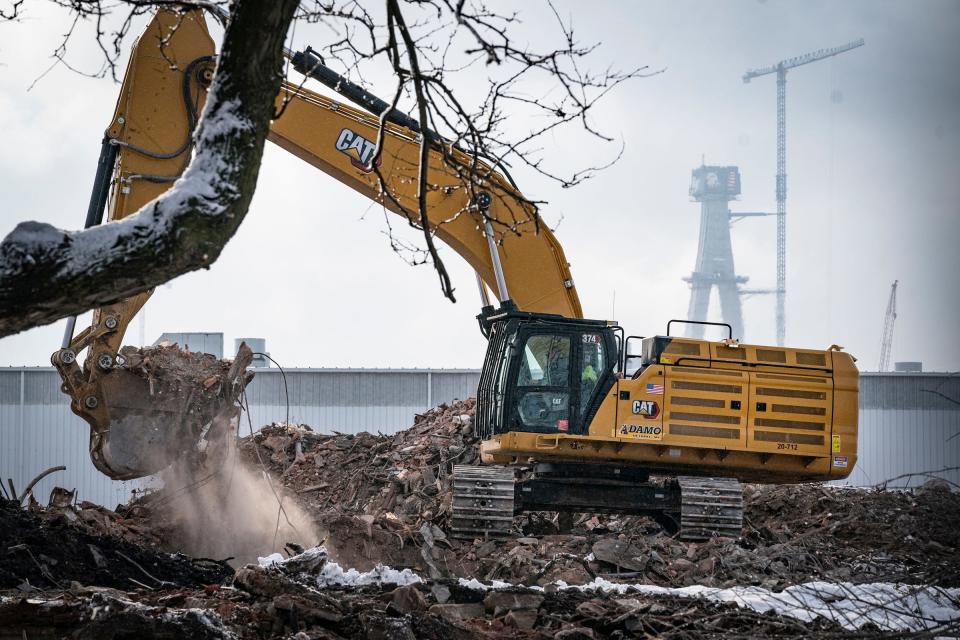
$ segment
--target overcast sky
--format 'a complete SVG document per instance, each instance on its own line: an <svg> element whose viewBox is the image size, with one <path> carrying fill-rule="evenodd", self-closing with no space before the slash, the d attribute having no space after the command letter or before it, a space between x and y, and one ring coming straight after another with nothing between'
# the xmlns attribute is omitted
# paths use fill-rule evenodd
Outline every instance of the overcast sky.
<svg viewBox="0 0 960 640"><path fill-rule="evenodd" d="M698 207L687 195L691 170L701 162L740 166L744 191L734 210L775 210L775 77L768 76L743 85L744 70L863 37L867 46L790 72L787 87L788 255L787 344L823 349L836 342L856 356L863 370L876 370L884 313L892 281L900 280L893 360L922 360L926 370L959 370L960 238L960 1L739 1L705 2L556 2L561 14L570 17L581 42L603 42L593 57L594 68L648 65L664 73L619 87L595 112L595 121L626 144L621 162L581 187L566 191L518 170L515 176L528 196L549 201L543 211L565 248L587 316L609 318L613 312L629 334L663 333L668 319L685 317L690 291L681 278L693 269L697 247ZM480 367L485 345L474 319L480 304L471 270L450 249L444 250L460 299L455 306L442 298L430 267L409 268L389 249L382 212L358 194L269 144L249 217L209 271L188 274L159 289L145 308L144 334L148 343L165 331L224 332L229 350L235 337L264 337L269 351L283 366L342 367ZM118 85L56 68L28 89L50 64L50 55L67 27L62 10L34 2L21 23L0 26L0 236L28 218L67 228L82 226L103 130L113 111ZM771 218L739 221L732 229L737 271L759 289L775 285L775 221ZM0 365L45 365L61 340L63 321L0 340ZM743 303L747 342L773 343L775 333L773 296L754 296ZM612 155L617 149L585 147L575 135L545 139L546 151L570 167ZM547 38L553 27L539 2L524 2L517 37ZM324 32L298 26L295 46L321 41ZM73 61L82 67L96 59L78 43ZM126 343L140 344L140 322L133 321ZM534 124L510 122L521 134ZM710 316L720 319L715 298Z"/></svg>

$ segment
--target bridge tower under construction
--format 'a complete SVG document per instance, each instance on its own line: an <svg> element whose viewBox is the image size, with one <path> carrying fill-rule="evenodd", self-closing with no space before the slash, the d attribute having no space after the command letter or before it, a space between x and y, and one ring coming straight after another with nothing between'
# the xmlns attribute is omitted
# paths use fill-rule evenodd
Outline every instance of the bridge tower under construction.
<svg viewBox="0 0 960 640"><path fill-rule="evenodd" d="M690 285L691 293L687 319L706 322L712 288L717 287L723 321L731 325L734 339L742 340L744 333L740 285L746 283L748 278L735 273L730 231L731 217L742 214L731 214L728 203L741 193L740 174L737 166L714 166L702 165L692 171L692 178L689 194L696 201L701 203L701 210L698 253L694 270L689 277L682 278ZM687 336L695 338L703 338L705 326L691 323L687 329Z"/></svg>

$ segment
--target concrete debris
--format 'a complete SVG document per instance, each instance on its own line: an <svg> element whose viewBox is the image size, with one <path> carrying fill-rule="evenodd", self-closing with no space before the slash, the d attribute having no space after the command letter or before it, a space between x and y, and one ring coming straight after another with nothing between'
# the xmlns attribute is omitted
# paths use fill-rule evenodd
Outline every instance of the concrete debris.
<svg viewBox="0 0 960 640"><path fill-rule="evenodd" d="M559 579L569 584L585 584L598 575L677 587L697 584L716 587L753 585L775 590L817 579L862 582L886 581L947 586L960 586L960 561L951 551L960 547L960 495L935 488L916 492L868 491L819 485L747 486L744 536L739 541L720 537L701 543L684 543L669 536L649 518L598 514L577 514L571 530L563 530L555 513L530 513L514 518L515 539L460 541L445 537L450 511L453 464L479 464L478 442L472 432L473 400L444 405L417 417L414 427L393 435L318 433L304 425L271 425L240 445L248 459L262 458L270 470L304 501L326 532L326 545L332 558L342 565L368 571L379 563L398 568L409 568L429 578L464 577L543 586Z"/></svg>
<svg viewBox="0 0 960 640"><path fill-rule="evenodd" d="M408 614L425 610L427 607L427 599L415 585L406 585L398 588L393 592L390 605L393 609L402 614Z"/></svg>
<svg viewBox="0 0 960 640"><path fill-rule="evenodd" d="M166 342L157 345L142 347L124 346L119 350L118 369L144 380L150 397L164 400L170 410L175 409L181 414L190 416L190 421L203 425L208 423L226 409L231 409L236 402L238 395L253 377L253 373L244 370L253 356L247 346L243 345L234 360L222 360L210 354L188 351L173 343Z"/></svg>
<svg viewBox="0 0 960 640"><path fill-rule="evenodd" d="M81 638L162 637L233 638L409 638L446 639L490 638L533 639L618 639L631 637L686 638L766 637L801 638L820 636L860 638L880 636L882 628L868 623L856 630L822 615L793 618L708 599L646 594L629 588L622 598L573 589L541 593L516 593L526 597L517 609L490 609L482 592L452 587L451 601L438 604L425 584L396 587L387 584L360 588L333 588L320 591L302 585L274 569L250 566L238 571L233 583L200 589L173 588L161 591L141 589L124 593L111 590L79 589L0 598L0 638L71 636ZM945 636L957 630L956 617L937 623L932 619L927 631ZM397 602L416 603L405 610L398 608Z"/></svg>

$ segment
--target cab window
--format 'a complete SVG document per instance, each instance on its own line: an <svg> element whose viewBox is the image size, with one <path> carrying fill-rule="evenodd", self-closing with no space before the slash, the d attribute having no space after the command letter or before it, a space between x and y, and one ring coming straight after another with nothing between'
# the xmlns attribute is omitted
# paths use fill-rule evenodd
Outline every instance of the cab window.
<svg viewBox="0 0 960 640"><path fill-rule="evenodd" d="M539 334L527 337L520 359L517 383L517 412L523 426L540 430L569 431L570 403L569 391L571 347L571 339L569 335Z"/></svg>
<svg viewBox="0 0 960 640"><path fill-rule="evenodd" d="M568 375L570 351L570 340L569 336L547 335L535 335L529 337L525 343L518 381L519 386L566 386L568 382Z"/></svg>

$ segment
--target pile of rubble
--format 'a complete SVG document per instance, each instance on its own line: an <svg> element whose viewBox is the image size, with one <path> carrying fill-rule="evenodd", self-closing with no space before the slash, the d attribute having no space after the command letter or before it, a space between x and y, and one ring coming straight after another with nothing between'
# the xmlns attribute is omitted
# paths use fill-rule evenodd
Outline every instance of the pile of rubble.
<svg viewBox="0 0 960 640"><path fill-rule="evenodd" d="M0 589L14 589L21 593L30 593L40 590L67 589L78 584L124 589L193 586L218 583L232 575L232 569L224 563L162 552L130 541L123 536L123 527L115 524L99 507L81 505L78 509L71 506L53 507L39 511L22 509L18 502L0 499Z"/></svg>
<svg viewBox="0 0 960 640"><path fill-rule="evenodd" d="M28 637L128 638L138 635L146 637L335 639L348 638L386 640L494 638L580 640L618 639L643 635L665 638L808 637L812 634L827 634L837 637L864 637L864 630L850 631L834 621L819 616L805 623L768 612L761 613L731 604L665 595L648 595L633 589L615 595L572 589L549 588L539 591L516 588L490 590L457 580L418 581L411 574L381 570L375 579L326 584L326 554L317 548L282 562L244 566L228 581L196 589L171 586L122 591L115 589L75 584L69 589L36 593L28 597L0 597L0 639Z"/></svg>
<svg viewBox="0 0 960 640"><path fill-rule="evenodd" d="M887 581L955 587L960 584L960 494L943 481L933 480L914 491L895 491L847 488L815 484L755 487L748 499L746 510L747 524L740 547L781 551L785 556L795 561L802 558L802 569L807 575L854 582Z"/></svg>
<svg viewBox="0 0 960 640"><path fill-rule="evenodd" d="M287 546L288 560L277 554L261 563L232 568L223 563L180 556L175 530L157 516L157 507L175 491L162 490L112 510L87 503L76 504L69 492L56 490L45 508L33 501L25 511L12 501L0 503L0 639L68 635L93 638L143 636L217 638L556 638L575 640L645 636L669 638L868 636L881 631L919 629L861 620L797 611L792 594L819 579L832 587L873 589L876 583L943 586L932 594L947 603L936 633L947 636L960 629L960 555L960 494L936 484L914 492L859 490L817 485L747 487L743 536L687 544L667 535L655 521L642 517L584 514L562 523L554 513L527 513L514 518L514 537L508 540L456 540L446 535L450 514L453 464L479 464L478 442L472 431L473 401L444 405L417 417L412 428L393 435L319 433L304 425L273 424L239 442L240 458L271 477L279 497L300 502L321 529L324 549ZM828 591L825 606L856 600Z"/></svg>
<svg viewBox="0 0 960 640"><path fill-rule="evenodd" d="M130 518L125 516L136 502L136 498L129 504L122 504L117 506L118 511L87 501L77 501L76 490L67 490L61 487L55 487L51 493L46 506L41 506L31 494L28 505L29 511L48 523L68 522L88 535L119 539L136 546L161 550L168 542L155 523L145 519Z"/></svg>
<svg viewBox="0 0 960 640"><path fill-rule="evenodd" d="M212 354L190 351L173 342L162 342L156 345L142 347L124 346L119 350L118 368L145 380L150 388L150 395L187 394L191 410L199 410L216 399L225 383L241 378L246 384L254 375L246 371L253 354L243 342L235 359L219 359Z"/></svg>
<svg viewBox="0 0 960 640"><path fill-rule="evenodd" d="M140 348L127 345L120 350L114 376L124 381L122 393L134 395L148 395L162 410L176 414L181 421L205 425L221 414L233 415L241 392L254 375L246 370L252 358L252 351L242 343L235 360L219 359L210 354L188 351L173 343L164 342L157 345ZM132 398L122 397L117 400L128 401ZM127 405L121 403L113 409Z"/></svg>
<svg viewBox="0 0 960 640"><path fill-rule="evenodd" d="M426 521L443 529L450 514L453 464L479 464L478 440L474 437L472 426L475 403L473 399L442 406L415 417L413 427L392 435L352 434L319 434L306 425L272 424L242 441L241 450L251 464L262 465L296 492L301 503L315 513L331 511L383 515L402 527L417 529Z"/></svg>
<svg viewBox="0 0 960 640"><path fill-rule="evenodd" d="M571 530L562 530L556 513L527 513L514 519L515 539L460 541L445 536L451 503L451 477L453 464L479 464L478 443L472 432L473 400L445 405L417 417L414 427L393 435L349 434L320 435L305 425L272 425L244 440L241 449L252 463L261 464L302 500L324 530L331 555L342 564L366 570L380 563L412 569L435 578L457 576L542 586L559 579L571 584L583 584L598 576L676 587L696 584L710 586L755 585L774 590L816 579L864 582L887 581L960 587L960 495L938 485L915 493L841 488L817 484L747 487L744 538L716 538L704 543L684 543L666 534L655 521L641 517L584 514L576 519Z"/></svg>

